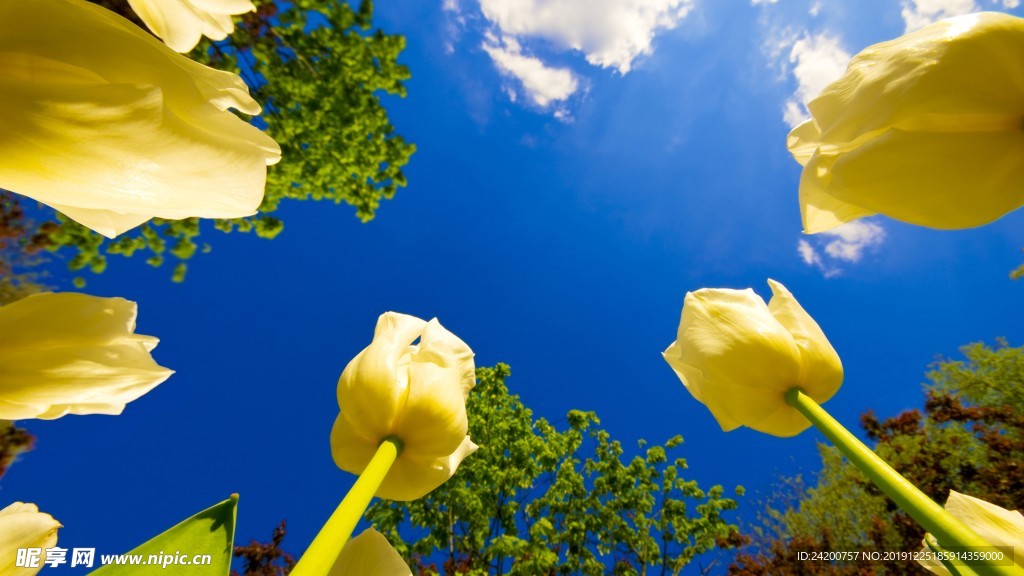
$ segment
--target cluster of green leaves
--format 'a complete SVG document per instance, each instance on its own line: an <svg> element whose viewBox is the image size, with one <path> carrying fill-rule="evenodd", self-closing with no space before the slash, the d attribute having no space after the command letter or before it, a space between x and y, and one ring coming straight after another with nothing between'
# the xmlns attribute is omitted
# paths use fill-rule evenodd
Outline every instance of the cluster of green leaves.
<svg viewBox="0 0 1024 576"><path fill-rule="evenodd" d="M243 16L227 41L200 43L190 56L211 66L241 74L255 99L264 105L264 113L255 120L282 146L283 160L268 169L266 193L257 216L213 222L213 227L224 232L251 232L262 238L273 238L282 231L284 223L273 215L283 200L329 200L351 204L362 222L372 220L382 199L389 199L407 182L402 171L416 147L396 134L380 98L385 94L404 96L410 71L396 62L405 45L405 37L371 30L372 1L363 0L357 9L337 0L295 0L285 3L257 0L258 11ZM209 251L210 245L196 242L204 228L197 219L171 220L156 219L112 241L58 214L55 222L44 223L41 229L47 249L70 251L69 268L100 273L107 267L107 256L145 254L150 265L161 266L169 256L177 260L172 279L184 280L186 261L199 251ZM138 22L124 0L92 0Z"/></svg>
<svg viewBox="0 0 1024 576"><path fill-rule="evenodd" d="M951 489L1014 510L1024 501L1024 394L1019 387L1024 380L1024 347L1011 347L1001 339L994 348L978 343L961 348L965 359L938 361L928 374L924 413L914 409L880 422L870 411L862 416L861 425L875 445L875 452L936 502L944 503ZM847 575L930 574L916 564L903 562L868 564L814 564L798 561L796 552L860 548L895 550L919 550L925 532L861 475L858 469L849 465L834 447L821 444L822 466L815 484L808 487L798 478L787 481L787 493L780 497L789 503L780 507L768 506L765 525L758 533L759 551L739 555L729 572L733 576L826 574Z"/></svg>
<svg viewBox="0 0 1024 576"><path fill-rule="evenodd" d="M437 560L446 574L485 574L534 575L551 574L622 575L646 573L648 567L661 567L661 574L677 574L697 556L717 546L734 546L739 531L722 517L723 512L737 508L737 501L725 497L721 485L703 491L695 481L684 479L685 459L671 456L683 441L681 437L672 438L663 446L644 446L644 454L624 462L621 444L611 439L592 412L569 411L567 430L560 431L543 419L538 419L506 388L507 364L477 370L478 383L467 401L470 435L482 448L463 461L454 477L424 498L411 502L378 501L370 507L366 515L421 575L438 573Z"/></svg>

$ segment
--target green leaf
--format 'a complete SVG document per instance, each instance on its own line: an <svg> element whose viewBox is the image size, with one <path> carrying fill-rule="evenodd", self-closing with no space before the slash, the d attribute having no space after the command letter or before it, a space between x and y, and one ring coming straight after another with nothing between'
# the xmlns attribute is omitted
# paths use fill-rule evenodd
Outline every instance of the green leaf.
<svg viewBox="0 0 1024 576"><path fill-rule="evenodd" d="M225 576L229 573L232 556L238 495L234 494L228 499L187 519L122 556L125 561L122 565L109 564L93 572L92 576L166 576L171 573L186 573L192 576ZM192 563L197 556L209 555L209 563L198 564ZM182 557L191 564L172 563ZM136 559L137 564L129 565L132 559Z"/></svg>

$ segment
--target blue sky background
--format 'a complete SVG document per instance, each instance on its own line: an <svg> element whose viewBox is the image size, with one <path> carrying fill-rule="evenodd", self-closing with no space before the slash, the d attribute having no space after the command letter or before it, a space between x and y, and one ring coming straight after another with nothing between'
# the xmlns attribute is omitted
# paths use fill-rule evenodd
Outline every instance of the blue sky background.
<svg viewBox="0 0 1024 576"><path fill-rule="evenodd" d="M39 449L24 456L0 484L0 501L33 501L64 524L59 544L121 553L234 492L241 493L237 543L266 538L280 519L289 520L288 551L303 550L355 479L332 464L328 435L337 412L335 382L349 359L370 342L376 317L388 309L439 320L476 350L477 365L511 364L510 389L540 416L562 422L568 409L595 410L613 436L631 448L640 437L657 443L682 433L691 476L703 485L746 486L738 518L751 522L778 476L816 471L818 434L812 430L787 440L743 430L723 434L707 410L689 395L659 354L675 337L684 294L703 287L752 288L768 297L767 277L782 281L817 320L844 361L847 381L826 408L852 429L867 408L885 417L922 405L923 372L936 355L955 356L959 345L1004 335L1014 345L1024 344L1024 283L1008 280L1024 246L1024 211L980 229L942 233L875 217L830 236L802 237L796 193L800 168L784 148L786 135L806 99L841 73L851 53L936 17L983 8L1023 14L1014 1L846 2L840 0L759 2L467 0L377 2L375 21L383 30L408 36L409 98L386 100L394 125L419 148L406 172L410 183L365 226L344 206L306 202L282 205L285 232L274 241L208 231L213 252L193 259L185 284L171 284L168 270L114 257L106 274L89 278L87 293L135 299L140 309L138 332L161 338L154 358L178 373L116 417L92 416L23 423L39 438Z"/></svg>

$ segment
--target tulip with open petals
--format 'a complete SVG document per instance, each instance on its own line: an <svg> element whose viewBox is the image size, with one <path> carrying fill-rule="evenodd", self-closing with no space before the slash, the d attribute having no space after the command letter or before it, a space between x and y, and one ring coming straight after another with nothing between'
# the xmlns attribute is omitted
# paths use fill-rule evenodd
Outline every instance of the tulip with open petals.
<svg viewBox="0 0 1024 576"><path fill-rule="evenodd" d="M1024 63L1024 20L1002 13L978 13L947 19L896 39L867 48L853 59L845 75L807 104L813 118L795 128L789 135L788 148L804 167L799 192L805 233L827 231L853 219L878 213L913 224L942 229L957 229L984 225L1024 205Z"/></svg>
<svg viewBox="0 0 1024 576"><path fill-rule="evenodd" d="M348 541L327 576L411 576L411 571L405 562L384 536L372 528L368 528L358 536Z"/></svg>
<svg viewBox="0 0 1024 576"><path fill-rule="evenodd" d="M127 0L132 8L148 27L170 47L176 51L184 53L192 50L204 35L213 40L223 40L233 31L234 27L231 16L253 11L255 7L250 0Z"/></svg>
<svg viewBox="0 0 1024 576"><path fill-rule="evenodd" d="M751 290L703 289L686 294L676 341L665 350L663 356L695 398L707 406L723 430L728 431L743 426L777 436L794 436L810 426L810 422L785 401L785 393L796 386L820 404L836 393L842 382L843 374L840 359L818 326L786 288L777 282L768 280L774 295L769 304Z"/></svg>
<svg viewBox="0 0 1024 576"><path fill-rule="evenodd" d="M331 443L334 460L341 469L357 474L362 473L384 439L396 439L401 445L401 452L376 493L378 497L399 500L412 500L422 497L451 477L462 460L478 447L469 439L465 403L469 392L475 384L473 353L464 342L440 325L436 318L428 322L412 316L389 312L378 318L373 341L350 362L341 375L338 386L338 399L341 410L332 430Z"/></svg>
<svg viewBox="0 0 1024 576"><path fill-rule="evenodd" d="M1012 561L1016 566L1024 568L1024 515L1015 510L1008 510L980 499L951 490L944 509L964 524L992 546L1012 547ZM918 560L922 566L934 573L950 576L950 572L937 559ZM977 552L996 552L994 551L977 550ZM925 543L924 550L929 550L929 546ZM931 535L925 535L927 540Z"/></svg>
<svg viewBox="0 0 1024 576"><path fill-rule="evenodd" d="M18 551L33 548L43 549L55 546L57 542L57 530L62 526L48 514L40 513L36 505L16 502L0 510L0 576L32 576L42 569L45 558L41 552L35 567L17 567Z"/></svg>
<svg viewBox="0 0 1024 576"><path fill-rule="evenodd" d="M137 26L110 11L82 0L0 1L0 107L4 112L3 129L0 133L0 187L32 198L111 238L152 218L236 218L254 214L263 199L267 166L280 160L280 148L271 138L227 109L234 108L249 115L261 112L239 76L204 66L176 53Z"/></svg>
<svg viewBox="0 0 1024 576"><path fill-rule="evenodd" d="M127 403L138 398L167 379L173 372L158 365L149 354L158 343L156 337L134 334L137 307L135 303L121 298L103 298L74 293L42 293L0 307L0 419L11 420L30 418L53 419L69 414L120 414Z"/></svg>

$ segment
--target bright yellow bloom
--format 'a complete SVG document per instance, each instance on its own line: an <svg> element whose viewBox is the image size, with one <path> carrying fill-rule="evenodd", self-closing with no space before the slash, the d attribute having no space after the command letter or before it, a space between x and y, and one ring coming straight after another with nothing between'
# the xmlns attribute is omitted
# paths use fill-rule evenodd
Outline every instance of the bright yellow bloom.
<svg viewBox="0 0 1024 576"><path fill-rule="evenodd" d="M1002 13L978 13L945 20L891 41L869 47L853 59L845 75L807 105L814 118L795 128L789 135L788 148L804 168L799 191L805 233L821 232L861 217L879 213L909 223L941 229L957 229L984 225L1024 205L1024 58L1024 20Z"/></svg>
<svg viewBox="0 0 1024 576"><path fill-rule="evenodd" d="M260 108L239 76L203 66L175 52L132 23L107 10L82 0L0 1L0 103L4 118L0 139L0 186L42 202L101 234L111 238L154 217L180 219L188 217L235 218L254 214L263 197L267 165L279 161L280 149L270 137L227 110L232 107L247 114L259 114Z"/></svg>
<svg viewBox="0 0 1024 576"><path fill-rule="evenodd" d="M45 557L41 551L36 568L16 567L19 549L34 548L43 549L56 546L57 540L57 530L63 526L48 514L38 512L37 505L15 502L0 511L0 576L31 576L41 571Z"/></svg>
<svg viewBox="0 0 1024 576"><path fill-rule="evenodd" d="M774 295L769 304L751 290L703 289L686 294L676 341L665 350L663 356L695 398L708 407L724 431L743 426L777 436L794 436L811 425L797 410L786 403L785 392L797 386L818 403L827 401L841 386L843 375L840 359L818 326L786 288L777 282L768 280Z"/></svg>
<svg viewBox="0 0 1024 576"><path fill-rule="evenodd" d="M134 334L137 304L120 298L102 298L76 293L45 293L33 295L0 308L0 419L15 420L30 418L53 419L69 414L120 414L127 403L138 398L167 379L173 372L158 365L149 354L158 343L158 338Z"/></svg>
<svg viewBox="0 0 1024 576"><path fill-rule="evenodd" d="M1013 562L1016 566L1024 568L1024 517L1017 510L1008 510L980 499L951 490L944 509L964 524L992 546L1003 546L1012 547ZM938 561L919 561L920 565L935 573L950 576L950 572ZM925 551L930 548L925 544ZM927 540L931 535L926 535Z"/></svg>
<svg viewBox="0 0 1024 576"><path fill-rule="evenodd" d="M234 27L231 16L253 11L255 7L250 0L127 0L136 13L156 35L164 40L173 50L183 53L191 51L204 35L213 40L223 40L233 31Z"/></svg>
<svg viewBox="0 0 1024 576"><path fill-rule="evenodd" d="M369 528L356 537L348 541L327 576L411 576L411 572L408 566L399 554L390 544L387 539L373 528Z"/></svg>
<svg viewBox="0 0 1024 576"><path fill-rule="evenodd" d="M398 438L403 448L375 495L384 499L413 500L422 497L451 477L463 458L477 449L468 436L468 423L465 404L469 392L475 384L474 354L464 342L440 325L436 319L427 322L412 316L390 312L379 316L373 341L350 362L341 375L338 386L338 399L341 410L332 430L331 442L334 459L339 468L360 475L385 438Z"/></svg>

